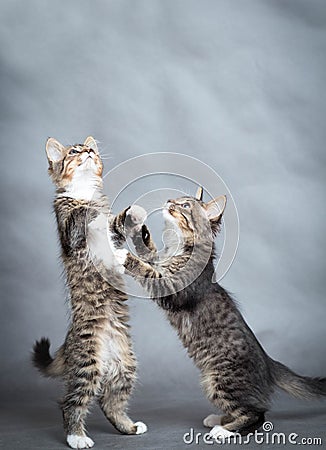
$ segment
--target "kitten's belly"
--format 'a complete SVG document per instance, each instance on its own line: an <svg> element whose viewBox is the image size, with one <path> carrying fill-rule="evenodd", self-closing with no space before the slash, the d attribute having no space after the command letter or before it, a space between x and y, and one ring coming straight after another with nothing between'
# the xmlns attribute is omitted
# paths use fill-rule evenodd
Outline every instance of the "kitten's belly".
<svg viewBox="0 0 326 450"><path fill-rule="evenodd" d="M101 213L97 218L88 225L87 241L87 245L90 253L91 258L96 261L102 261L107 268L112 268L115 264L115 260L112 248L115 248L111 238L111 233L108 226L108 218L107 214Z"/></svg>
<svg viewBox="0 0 326 450"><path fill-rule="evenodd" d="M131 351L127 336L123 333L112 327L102 332L101 334L100 341L101 346L100 357L102 362L103 374L106 378L111 379L119 375L119 372L123 363L127 361Z"/></svg>

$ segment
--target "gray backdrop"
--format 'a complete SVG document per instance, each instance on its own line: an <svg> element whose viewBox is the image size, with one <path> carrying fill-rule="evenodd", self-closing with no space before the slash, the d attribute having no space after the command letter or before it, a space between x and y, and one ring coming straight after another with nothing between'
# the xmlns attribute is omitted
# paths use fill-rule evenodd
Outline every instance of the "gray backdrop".
<svg viewBox="0 0 326 450"><path fill-rule="evenodd" d="M241 228L239 250L233 266L222 282L240 302L245 317L271 356L308 375L326 374L325 341L325 140L326 6L324 0L222 0L72 1L66 2L3 0L0 5L1 79L1 285L1 396L37 397L52 391L55 399L58 385L37 375L29 363L29 352L36 337L50 336L54 349L62 343L68 324L55 224L51 206L54 190L48 177L44 148L46 137L53 136L66 144L82 141L89 133L99 140L101 150L111 158L105 160L106 171L132 156L161 151L178 152L199 158L217 171L229 186L238 207ZM158 391L175 397L199 392L196 372L162 313L147 300L130 300L132 332L139 361L140 391L143 399Z"/></svg>

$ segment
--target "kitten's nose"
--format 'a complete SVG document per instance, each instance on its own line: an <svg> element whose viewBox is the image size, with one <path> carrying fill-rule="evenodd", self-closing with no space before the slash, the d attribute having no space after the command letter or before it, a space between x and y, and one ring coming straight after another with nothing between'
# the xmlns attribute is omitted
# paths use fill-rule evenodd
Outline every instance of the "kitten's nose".
<svg viewBox="0 0 326 450"><path fill-rule="evenodd" d="M89 149L85 151L87 152L89 156L93 158L93 157L95 154L93 150L92 149Z"/></svg>

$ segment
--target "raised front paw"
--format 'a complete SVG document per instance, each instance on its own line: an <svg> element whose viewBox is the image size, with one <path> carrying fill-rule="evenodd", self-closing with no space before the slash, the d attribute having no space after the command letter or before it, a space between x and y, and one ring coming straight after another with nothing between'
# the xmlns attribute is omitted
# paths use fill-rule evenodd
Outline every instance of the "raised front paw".
<svg viewBox="0 0 326 450"><path fill-rule="evenodd" d="M128 210L126 214L126 224L128 227L132 227L132 228L138 225L142 225L146 219L147 218L147 214L145 210L145 209L140 206L136 205L132 205Z"/></svg>
<svg viewBox="0 0 326 450"><path fill-rule="evenodd" d="M127 258L128 254L129 253L127 249L118 249L116 250L115 250L114 254L117 264L123 266Z"/></svg>

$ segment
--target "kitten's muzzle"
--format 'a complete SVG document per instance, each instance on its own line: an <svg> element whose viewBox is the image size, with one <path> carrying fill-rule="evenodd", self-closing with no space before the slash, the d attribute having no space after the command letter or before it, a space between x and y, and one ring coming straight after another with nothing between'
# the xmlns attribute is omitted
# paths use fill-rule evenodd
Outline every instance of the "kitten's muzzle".
<svg viewBox="0 0 326 450"><path fill-rule="evenodd" d="M172 216L174 211L175 213L175 204L168 200L166 204L165 203L165 208Z"/></svg>
<svg viewBox="0 0 326 450"><path fill-rule="evenodd" d="M86 150L82 153L81 158L83 163L90 159L94 160L95 158L95 152L91 149L87 150Z"/></svg>
<svg viewBox="0 0 326 450"><path fill-rule="evenodd" d="M95 155L95 152L91 149L89 150L88 150L85 152L89 154L88 155L87 157L91 157L93 159Z"/></svg>
<svg viewBox="0 0 326 450"><path fill-rule="evenodd" d="M169 200L165 203L164 207L165 205L165 209L169 210L172 209L174 210L175 209L175 205L173 201Z"/></svg>

